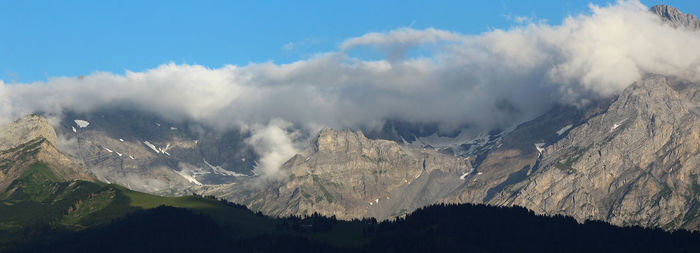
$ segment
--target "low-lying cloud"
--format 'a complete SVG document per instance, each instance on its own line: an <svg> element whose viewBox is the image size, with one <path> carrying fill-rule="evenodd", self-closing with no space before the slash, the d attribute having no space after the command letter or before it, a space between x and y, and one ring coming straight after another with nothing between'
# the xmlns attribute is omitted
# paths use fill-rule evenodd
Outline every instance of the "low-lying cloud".
<svg viewBox="0 0 700 253"><path fill-rule="evenodd" d="M264 175L268 178L273 179L278 179L283 178L286 174L279 169L284 162L294 155L299 152L299 143L295 144L295 140L299 135L298 131L294 130L291 123L278 119L273 119L267 126L255 125L251 130L252 136L246 140L247 144L251 145L260 156L258 163L254 171L256 175Z"/></svg>
<svg viewBox="0 0 700 253"><path fill-rule="evenodd" d="M613 95L648 73L674 75L694 81L700 80L700 33L671 28L637 1L632 0L601 7L592 5L590 13L572 17L555 26L537 22L520 25L507 30L496 30L477 35L467 35L431 28L423 30L404 28L347 39L336 52L319 53L312 58L287 64L261 63L238 66L229 65L212 69L197 65L164 64L148 71L119 74L99 72L81 78L67 77L50 78L47 82L11 85L0 83L0 120L11 120L24 114L40 111L60 114L62 110L87 111L114 104L129 104L174 120L195 120L218 128L264 126L274 119L282 120L271 124L274 129L281 121L316 129L320 126L339 128L367 126L380 126L384 119L400 119L413 122L438 122L442 128L448 129L467 124L487 130L494 127L507 127L540 114L554 103L580 104L591 98ZM383 52L387 57L379 60L366 60L353 56L353 50L364 48ZM430 52L416 57L410 53L419 50ZM263 137L250 143L268 143ZM271 158L269 164L280 164Z"/></svg>

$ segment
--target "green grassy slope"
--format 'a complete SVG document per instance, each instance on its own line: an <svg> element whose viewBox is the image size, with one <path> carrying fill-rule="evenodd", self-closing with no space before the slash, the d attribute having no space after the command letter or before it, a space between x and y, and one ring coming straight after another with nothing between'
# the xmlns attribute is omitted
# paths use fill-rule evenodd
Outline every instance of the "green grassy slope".
<svg viewBox="0 0 700 253"><path fill-rule="evenodd" d="M27 241L47 231L78 231L105 224L134 212L151 209L161 206L168 206L189 209L196 213L210 217L218 224L242 237L255 237L279 232L280 220L257 214L244 207L209 197L194 196L172 197L163 197L130 190L120 185L81 181L61 182L52 172L51 168L46 164L38 162L30 165L23 175L13 182L5 193L0 196L0 245L8 245L18 242ZM362 226L351 222L339 221L337 225L320 233L309 231L293 231L283 232L312 239L324 241L337 246L355 246L364 242L361 236Z"/></svg>

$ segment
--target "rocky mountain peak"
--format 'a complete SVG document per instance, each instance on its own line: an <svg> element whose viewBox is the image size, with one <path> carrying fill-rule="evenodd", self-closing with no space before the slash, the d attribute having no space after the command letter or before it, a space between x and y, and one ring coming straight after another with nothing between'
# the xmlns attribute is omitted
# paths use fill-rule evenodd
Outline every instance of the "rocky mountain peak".
<svg viewBox="0 0 700 253"><path fill-rule="evenodd" d="M680 27L692 30L700 30L700 21L695 15L691 14L685 14L676 8L666 5L657 5L650 8L650 11L661 17L667 23L676 28Z"/></svg>
<svg viewBox="0 0 700 253"><path fill-rule="evenodd" d="M266 187L264 191L245 192L231 195L233 200L244 203L250 207L267 214L283 216L294 215L308 215L315 213L347 219L369 216L387 218L400 215L425 205L433 203L461 184L465 175L473 171L469 159L440 153L434 149L400 145L393 141L368 139L361 131L322 129L308 148L283 165L281 170L290 172L289 178ZM204 193L218 195L222 192L230 193L237 189L220 188Z"/></svg>
<svg viewBox="0 0 700 253"><path fill-rule="evenodd" d="M57 136L55 131L46 118L35 114L33 114L21 118L13 122L4 125L0 125L0 150L11 148L38 138L43 138L53 145L57 145Z"/></svg>
<svg viewBox="0 0 700 253"><path fill-rule="evenodd" d="M336 130L328 128L325 128L320 131L318 135L312 142L312 146L315 152L322 152L355 151L361 149L362 143L366 143L369 141L361 131L343 130Z"/></svg>
<svg viewBox="0 0 700 253"><path fill-rule="evenodd" d="M56 147L58 142L56 132L46 119L38 115L28 115L8 124L0 125L0 192L13 192L23 187L21 183L14 182L31 173L39 173L47 176L47 180L54 182L74 181L78 180L89 181L95 181L95 178Z"/></svg>

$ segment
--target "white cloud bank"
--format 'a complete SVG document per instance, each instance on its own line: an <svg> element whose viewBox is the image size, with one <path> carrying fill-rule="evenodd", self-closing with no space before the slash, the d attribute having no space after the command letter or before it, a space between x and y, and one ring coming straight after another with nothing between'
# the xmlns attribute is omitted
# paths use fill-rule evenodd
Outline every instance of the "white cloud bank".
<svg viewBox="0 0 700 253"><path fill-rule="evenodd" d="M553 26L542 23L530 23L507 30L496 30L478 35L466 35L435 29L417 30L406 28L380 33L371 33L344 41L337 52L322 53L312 58L288 64L261 63L212 69L197 65L166 64L143 72L128 72L124 74L96 73L81 78L67 77L52 78L45 82L11 85L0 82L0 120L8 121L25 114L40 111L60 114L62 110L88 111L102 106L129 104L174 120L181 119L194 120L217 127L268 125L274 119L282 119L271 124L273 128L256 132L276 134L282 121L309 127L327 126L339 128L378 125L387 118L421 122L439 122L444 129L470 123L483 128L504 127L534 117L556 102L578 103L592 97L612 95L623 89L646 73L673 75L695 81L700 80L700 33L673 29L637 1L631 0L604 7L592 5L590 14L567 18L561 25ZM370 48L386 53L386 59L369 61L352 56L353 49ZM250 143L261 143L271 147L259 149L264 153L274 149L285 154L291 152L292 143L272 148L265 137L255 135ZM429 50L430 55L409 57L411 50ZM264 159L260 162L278 165L280 159Z"/></svg>

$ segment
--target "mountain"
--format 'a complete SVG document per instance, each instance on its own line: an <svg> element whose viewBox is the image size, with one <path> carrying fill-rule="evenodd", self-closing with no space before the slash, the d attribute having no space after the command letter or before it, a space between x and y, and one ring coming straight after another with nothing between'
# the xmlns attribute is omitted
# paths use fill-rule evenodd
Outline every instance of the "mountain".
<svg viewBox="0 0 700 253"><path fill-rule="evenodd" d="M30 240L38 236L52 236L53 232L74 231L109 223L114 219L145 209L150 209L162 205L193 209L212 217L218 221L237 226L241 229L251 233L257 233L259 229L247 227L244 223L263 219L244 208L215 200L194 196L171 198L157 196L134 191L118 185L100 182L83 166L74 162L75 158L57 149L58 138L53 128L45 118L37 115L30 115L4 125L0 125L0 251L6 250L13 245ZM268 224L260 220L259 225Z"/></svg>
<svg viewBox="0 0 700 253"><path fill-rule="evenodd" d="M280 170L287 177L262 185L258 182L251 182L247 185L214 186L203 193L211 194L244 204L267 214L279 216L320 214L345 219L359 218L369 216L383 218L404 214L419 207L431 204L451 191L450 187L457 187L462 181L459 177L472 171L470 159L442 154L433 149L402 145L386 140L373 140L366 138L361 131L326 129L320 131L306 150L298 154L284 164Z"/></svg>
<svg viewBox="0 0 700 253"><path fill-rule="evenodd" d="M0 161L3 165L2 184L7 186L0 191L0 252L96 252L151 251L186 252L205 250L217 252L234 250L258 252L300 251L307 252L411 252L431 249L443 251L510 251L516 249L548 251L563 251L576 245L574 250L589 251L614 250L697 251L700 234L678 231L673 233L639 228L621 228L601 223L580 224L571 218L538 216L523 208L496 207L480 205L440 205L423 208L398 220L377 223L375 219L344 221L315 214L305 217L274 218L250 211L246 207L210 197L193 196L163 197L133 191L118 185L99 182L83 167L54 147L58 138L47 120L37 115L31 115L0 127L3 131ZM338 131L325 129L315 138L312 147L285 165L292 178L306 178L314 184L291 185L296 192L308 190L314 200L322 196L338 196L338 206L344 204L341 190L350 191L351 187L335 186L324 181L332 178L315 179L311 165L322 165L322 174L348 167L372 176L379 187L352 190L369 198L385 193L401 182L394 182L395 174L403 174L406 181L417 175L411 184L428 191L427 184L417 182L426 175L450 174L452 178L465 171L470 172L469 161L432 150L400 145L387 140L369 140L358 131ZM319 210L326 208L326 199L320 201Z"/></svg>
<svg viewBox="0 0 700 253"><path fill-rule="evenodd" d="M391 179L374 180L366 173L377 167L369 165L351 148L333 149L335 142L317 143L318 140L339 138L339 143L356 143L360 147L368 146L372 140L331 130L323 130L310 148L288 161L282 168L292 175L285 180L247 192L223 187L208 192L233 200L270 215L308 214L312 211L347 219L371 216L382 219L399 216L421 206L436 203L479 203L523 206L541 214L553 215L558 214L570 215L582 222L589 219L606 221L619 225L636 225L674 230L680 228L698 230L700 226L697 153L698 141L698 92L700 85L674 77L649 74L614 97L600 99L580 107L557 106L542 116L495 135L477 152L438 150L469 162L462 168L440 163L434 171L400 183L401 179L408 178L402 171L416 171L409 165L401 165L400 160L383 151L382 159L397 162L397 166L387 170ZM413 125L390 120L382 130L370 135L376 138L393 140L398 149L436 149L431 145L420 145L418 141L432 135L443 139L438 143L469 143L459 137L461 133L441 134L431 125ZM649 9L679 29L694 29L698 19L667 6L656 6ZM448 157L439 157L439 161L450 161ZM375 194L367 194L367 187ZM237 184L236 189L247 188Z"/></svg>
<svg viewBox="0 0 700 253"><path fill-rule="evenodd" d="M676 8L666 5L657 5L650 8L650 11L662 18L666 22L675 28L682 28L692 30L700 30L700 21L695 15L691 14L685 14Z"/></svg>
<svg viewBox="0 0 700 253"><path fill-rule="evenodd" d="M219 129L192 121L174 121L165 116L125 107L103 108L88 112L65 112L54 128L39 116L27 117L0 129L1 168L0 189L8 196L28 185L27 178L42 178L34 184L46 185L77 181L94 183L103 188L99 181L124 185L127 189L167 196L180 196L193 194L213 195L244 205L253 210L276 216L320 214L345 219L370 217L385 219L403 216L423 206L442 203L479 203L502 206L523 206L539 214L571 216L581 222L589 219L606 221L618 225L636 225L668 229L700 230L700 184L697 167L699 85L676 77L647 74L643 78L614 96L590 101L578 106L556 105L539 117L506 129L479 130L466 125L451 131L442 131L437 123L418 123L389 118L380 129L364 128L342 130L324 129L310 139L306 148L282 165L277 175L260 176L253 173L261 158L249 142L250 130L234 127ZM698 29L698 18L668 6L654 6L649 10L677 29ZM25 175L42 175L43 171L52 172L41 177Z"/></svg>
<svg viewBox="0 0 700 253"><path fill-rule="evenodd" d="M13 196L27 190L28 185L17 183L29 180L50 180L57 181L80 180L92 182L97 181L89 173L78 166L67 156L57 149L57 135L47 120L37 115L31 115L1 126L0 127L0 190L5 198Z"/></svg>
<svg viewBox="0 0 700 253"><path fill-rule="evenodd" d="M623 91L604 112L598 114L571 128L564 137L557 141L544 144L540 158L531 160L535 168L527 172L515 172L502 181L500 188L488 188L493 194L484 198L482 202L498 205L520 205L544 214L568 214L581 221L589 219L604 220L619 225L637 225L670 229L685 228L695 230L699 228L700 215L697 211L699 197L697 176L700 172L697 162L697 153L700 142L698 136L699 126L695 94L700 85L656 75L650 75ZM472 203L483 189L475 189L478 181L473 182L449 201Z"/></svg>
<svg viewBox="0 0 700 253"><path fill-rule="evenodd" d="M271 215L303 215L315 212L344 219L374 217L382 219L400 216L421 206L437 203L480 203L523 206L541 214L553 215L558 214L570 215L582 222L586 220L603 220L618 225L636 225L674 230L681 228L695 230L699 228L698 197L698 136L698 84L671 77L648 75L615 97L594 102L586 107L557 107L538 118L520 125L500 138L483 159L442 154L431 148L424 148L383 140L369 140L359 132L324 129L307 149L290 160L281 169L291 175L284 180L263 186L251 187L240 185L210 188L206 193L221 196Z"/></svg>
<svg viewBox="0 0 700 253"><path fill-rule="evenodd" d="M65 112L56 130L65 142L64 150L75 157L76 162L83 164L100 180L124 185L130 189L166 196L174 196L193 193L192 188L204 184L219 184L236 182L238 177L244 177L252 174L253 165L257 157L250 147L243 141L246 135L236 129L220 131L191 122L174 122L154 114L126 108L107 108L97 111L81 113L73 112Z"/></svg>

